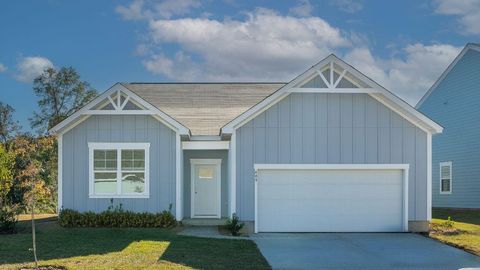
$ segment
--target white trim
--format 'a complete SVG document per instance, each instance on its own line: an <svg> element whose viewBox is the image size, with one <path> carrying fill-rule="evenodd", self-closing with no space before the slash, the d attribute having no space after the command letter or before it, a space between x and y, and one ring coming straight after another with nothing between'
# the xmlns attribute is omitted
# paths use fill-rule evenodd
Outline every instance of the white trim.
<svg viewBox="0 0 480 270"><path fill-rule="evenodd" d="M181 221L183 218L183 207L182 203L183 199L182 192L182 163L181 158L182 154L181 145L181 138L179 133L177 131L176 136L176 146L175 157L176 165L175 194L176 194L175 199L175 216L177 221Z"/></svg>
<svg viewBox="0 0 480 270"><path fill-rule="evenodd" d="M432 134L428 133L427 134L427 219L429 222L432 218Z"/></svg>
<svg viewBox="0 0 480 270"><path fill-rule="evenodd" d="M327 57L303 73L262 101L240 115L222 127L221 132L223 134L231 134L233 130L240 127L258 115L277 103L290 94L289 89L296 88L308 79L314 74L319 73L318 70L328 64L332 65L334 63L354 76L362 80L365 84L374 90L378 89L381 93L368 93L371 95L381 95L385 97L384 99L376 99L384 104L386 99L387 100L397 105L397 113L406 118L415 125L429 130L429 133L438 133L442 132L442 127L412 107L407 103L390 92L334 55L332 54ZM332 88L332 83L328 82L327 83L328 88ZM365 89L371 89L369 88L362 88Z"/></svg>
<svg viewBox="0 0 480 270"><path fill-rule="evenodd" d="M222 159L190 159L191 173L191 186L190 191L191 212L190 214L192 219L195 218L221 218L221 181L222 183L221 174L221 167ZM195 216L195 202L194 198L195 192L195 181L196 177L195 172L195 165L215 165L216 174L217 188L217 200L218 202L216 215L208 216Z"/></svg>
<svg viewBox="0 0 480 270"><path fill-rule="evenodd" d="M229 148L229 142L227 141L186 141L182 142L182 149L185 150L228 150Z"/></svg>
<svg viewBox="0 0 480 270"><path fill-rule="evenodd" d="M230 142L229 158L230 170L230 188L229 197L230 203L229 214L230 218L235 212L236 214L236 133L235 130L232 134Z"/></svg>
<svg viewBox="0 0 480 270"><path fill-rule="evenodd" d="M182 135L190 135L190 130L174 119L149 103L127 88L121 84L118 83L113 86L91 101L89 103L49 130L51 133L64 134L71 124L74 123L78 124L86 119L81 117L93 115L94 114L138 114L151 115L173 130L178 132ZM118 93L122 93L128 97L130 101L133 101L146 109L141 111L139 110L120 110L119 105L115 106L116 110L92 110L95 106L107 99L115 92ZM80 121L77 119L81 118Z"/></svg>
<svg viewBox="0 0 480 270"><path fill-rule="evenodd" d="M90 110L83 113L86 115L154 115L155 113L156 112L145 110Z"/></svg>
<svg viewBox="0 0 480 270"><path fill-rule="evenodd" d="M254 164L254 169L257 170L263 169L286 170L290 170L294 169L301 170L316 170L320 169L337 170L342 170L346 169L351 170L383 170L402 169L404 170L409 168L409 164Z"/></svg>
<svg viewBox="0 0 480 270"><path fill-rule="evenodd" d="M408 190L409 164L254 164L255 173L254 186L254 233L258 233L258 170L296 170L294 169L303 170L402 170L403 172L403 231L408 232Z"/></svg>
<svg viewBox="0 0 480 270"><path fill-rule="evenodd" d="M57 191L58 195L57 202L57 214L59 214L63 207L63 135L59 135L57 138L58 163L57 174L58 179L57 186Z"/></svg>
<svg viewBox="0 0 480 270"><path fill-rule="evenodd" d="M292 93L381 93L381 90L377 88L333 88L335 89L329 88L292 88L287 90L287 92Z"/></svg>
<svg viewBox="0 0 480 270"><path fill-rule="evenodd" d="M106 143L88 142L89 154L89 180L89 198L149 198L149 181L150 179L149 174L149 169L150 157L149 153L150 143L122 143L118 142ZM141 149L145 151L145 166L144 173L145 179L144 188L144 192L140 194L122 194L121 189L121 177L122 173L121 162L121 151L128 149ZM117 166L116 170L117 180L116 184L117 190L116 194L98 194L94 193L94 150L98 149L103 150L117 150Z"/></svg>
<svg viewBox="0 0 480 270"><path fill-rule="evenodd" d="M453 189L452 185L453 183L453 179L452 162L450 161L446 162L440 162L439 165L439 193L443 195L447 195L452 194ZM445 166L449 166L450 168L450 176L449 180L450 184L450 190L448 191L442 191L442 167L444 167Z"/></svg>
<svg viewBox="0 0 480 270"><path fill-rule="evenodd" d="M449 65L446 69L434 83L417 103L415 107L416 108L418 109L425 101L438 86L445 78L450 72L453 68L458 62L466 53L469 49L475 50L480 52L480 46L476 44L468 43L462 50L458 55Z"/></svg>

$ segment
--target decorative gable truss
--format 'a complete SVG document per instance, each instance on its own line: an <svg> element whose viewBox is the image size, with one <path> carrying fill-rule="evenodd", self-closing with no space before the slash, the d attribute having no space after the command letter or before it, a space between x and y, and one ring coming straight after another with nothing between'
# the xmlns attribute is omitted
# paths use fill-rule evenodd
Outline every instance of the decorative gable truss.
<svg viewBox="0 0 480 270"><path fill-rule="evenodd" d="M351 68L343 65L334 59L331 59L330 61L322 66L318 67L288 90L288 92L324 92L357 93L379 93L381 90L359 78L352 73Z"/></svg>
<svg viewBox="0 0 480 270"><path fill-rule="evenodd" d="M54 127L50 131L51 133L62 134L66 132L92 115L150 115L181 135L189 136L189 130L174 119L146 101L124 86L122 84L118 83L100 95L82 108Z"/></svg>
<svg viewBox="0 0 480 270"><path fill-rule="evenodd" d="M128 94L121 90L116 90L112 94L107 96L104 100L100 101L97 105L86 111L85 114L93 114L91 115L100 114L106 114L113 115L117 114L128 115L151 115L156 113L143 106Z"/></svg>
<svg viewBox="0 0 480 270"><path fill-rule="evenodd" d="M221 134L225 136L232 133L237 129L287 96L292 93L364 93L369 95L406 119L427 133L434 134L442 132L442 127L421 113L404 101L369 78L336 56L331 54L278 90L277 91L222 127Z"/></svg>

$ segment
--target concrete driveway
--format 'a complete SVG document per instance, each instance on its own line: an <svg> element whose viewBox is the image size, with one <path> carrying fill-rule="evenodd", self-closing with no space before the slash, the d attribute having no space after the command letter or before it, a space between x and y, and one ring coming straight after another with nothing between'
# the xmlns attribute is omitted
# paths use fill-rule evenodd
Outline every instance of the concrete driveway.
<svg viewBox="0 0 480 270"><path fill-rule="evenodd" d="M417 234L403 233L306 233L302 234L278 233L261 233L252 237L267 260L273 269L456 269L470 267L480 267L480 257L471 254Z"/></svg>

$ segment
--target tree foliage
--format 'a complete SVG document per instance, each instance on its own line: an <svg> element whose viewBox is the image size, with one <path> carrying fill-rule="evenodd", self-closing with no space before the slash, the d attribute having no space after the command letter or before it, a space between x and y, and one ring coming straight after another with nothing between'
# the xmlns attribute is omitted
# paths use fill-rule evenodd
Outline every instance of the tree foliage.
<svg viewBox="0 0 480 270"><path fill-rule="evenodd" d="M9 140L15 136L20 128L18 121L14 120L13 115L15 111L11 106L2 102L0 102L0 141L4 144L6 144Z"/></svg>
<svg viewBox="0 0 480 270"><path fill-rule="evenodd" d="M51 128L93 99L96 95L96 91L86 82L81 80L79 75L73 67L63 67L58 70L51 68L46 69L41 75L34 80L34 85L33 89L35 94L39 97L38 105L40 110L39 112L35 112L33 118L30 119L32 128L36 129L41 133Z"/></svg>
<svg viewBox="0 0 480 270"><path fill-rule="evenodd" d="M11 188L13 183L13 156L7 152L3 144L0 144L0 208L2 208L6 201L7 195Z"/></svg>

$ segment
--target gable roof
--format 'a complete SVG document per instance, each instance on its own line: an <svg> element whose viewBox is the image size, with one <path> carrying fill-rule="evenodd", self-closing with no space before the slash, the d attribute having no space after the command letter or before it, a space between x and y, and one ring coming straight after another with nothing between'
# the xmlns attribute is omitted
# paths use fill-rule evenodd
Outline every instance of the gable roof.
<svg viewBox="0 0 480 270"><path fill-rule="evenodd" d="M183 125L190 129L191 135L219 135L220 128L286 84L284 83L123 83L124 86L141 97L148 102L178 121Z"/></svg>
<svg viewBox="0 0 480 270"><path fill-rule="evenodd" d="M333 54L332 54L319 62L268 97L257 104L222 127L221 134L232 134L234 130L243 125L281 100L292 92L299 91L311 91L327 93L366 93L392 110L399 114L424 131L433 134L442 132L443 128L438 124L420 112L403 100L378 84L374 81L360 72L356 69ZM358 88L336 88L341 78L346 72L356 79L360 80ZM330 78L333 78L333 69L335 65L343 69L343 72L334 84L334 78L329 83L322 74L322 70L328 65L330 66ZM302 89L301 86L318 74L326 86L325 88L320 88Z"/></svg>
<svg viewBox="0 0 480 270"><path fill-rule="evenodd" d="M452 62L429 89L419 101L416 105L415 108L420 108L420 107L430 95L438 86L445 78L450 72L453 68L458 62L465 54L468 50L475 50L480 52L480 44L476 43L468 43L462 50L459 54Z"/></svg>

